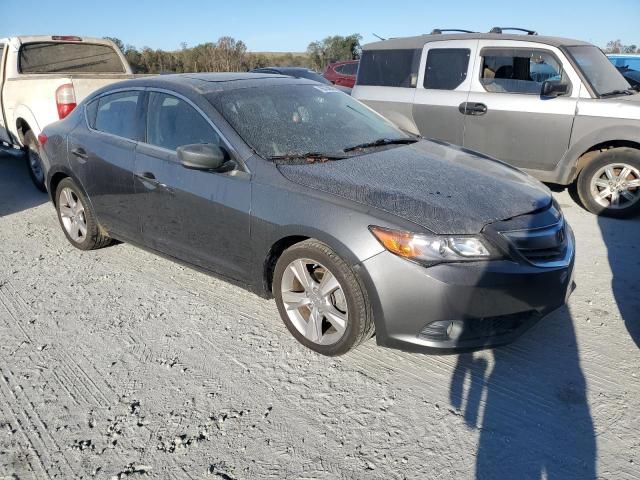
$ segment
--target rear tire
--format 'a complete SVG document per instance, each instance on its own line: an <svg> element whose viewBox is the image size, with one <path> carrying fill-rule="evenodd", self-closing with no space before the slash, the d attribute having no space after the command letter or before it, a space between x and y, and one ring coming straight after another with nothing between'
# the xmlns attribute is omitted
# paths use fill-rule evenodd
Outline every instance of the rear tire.
<svg viewBox="0 0 640 480"><path fill-rule="evenodd" d="M589 211L597 215L618 218L629 218L640 214L640 150L625 147L606 150L594 157L585 168L581 171L576 183L577 192L583 206Z"/></svg>
<svg viewBox="0 0 640 480"><path fill-rule="evenodd" d="M65 178L58 184L54 198L59 221L63 231L69 242L75 247L81 250L91 250L106 247L113 243L112 239L101 230L90 204L82 191L71 178Z"/></svg>
<svg viewBox="0 0 640 480"><path fill-rule="evenodd" d="M372 336L374 329L373 317L366 291L356 275L344 260L326 245L314 239L310 239L294 245L286 250L278 260L275 268L273 282L273 293L282 319L289 331L300 343L322 355L335 356L344 354ZM306 280L299 281L301 270Z"/></svg>
<svg viewBox="0 0 640 480"><path fill-rule="evenodd" d="M32 182L40 191L45 192L47 191L45 181L44 170L40 154L40 146L36 137L32 130L28 130L24 135L24 143L26 158L26 163Z"/></svg>

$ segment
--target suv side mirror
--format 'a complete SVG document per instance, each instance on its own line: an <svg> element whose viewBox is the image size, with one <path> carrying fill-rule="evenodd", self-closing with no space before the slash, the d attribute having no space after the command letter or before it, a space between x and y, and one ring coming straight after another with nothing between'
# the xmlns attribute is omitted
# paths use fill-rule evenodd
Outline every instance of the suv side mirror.
<svg viewBox="0 0 640 480"><path fill-rule="evenodd" d="M564 95L568 94L569 88L568 84L559 80L547 80L543 82L541 90L541 96L544 97L553 98Z"/></svg>
<svg viewBox="0 0 640 480"><path fill-rule="evenodd" d="M212 144L193 144L177 147L177 153L178 159L185 168L200 170L207 170L218 171L226 164L229 159L229 154L224 147Z"/></svg>

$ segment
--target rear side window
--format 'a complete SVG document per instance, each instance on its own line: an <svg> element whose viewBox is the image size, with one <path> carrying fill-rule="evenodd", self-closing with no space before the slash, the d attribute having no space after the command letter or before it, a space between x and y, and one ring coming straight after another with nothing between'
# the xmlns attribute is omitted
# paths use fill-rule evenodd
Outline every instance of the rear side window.
<svg viewBox="0 0 640 480"><path fill-rule="evenodd" d="M463 83L467 76L470 54L470 49L465 49L443 48L441 49L430 49L428 54L423 85L425 89L453 90Z"/></svg>
<svg viewBox="0 0 640 480"><path fill-rule="evenodd" d="M82 43L46 42L26 43L20 48L19 57L19 66L20 72L25 74L42 73L125 73L123 62L111 46L103 45Z"/></svg>
<svg viewBox="0 0 640 480"><path fill-rule="evenodd" d="M131 92L121 92L103 96L95 101L87 107L87 117L91 126L93 112L95 109L95 119L92 127L99 131L134 140L138 140L139 132L137 117L137 109L140 93L136 91Z"/></svg>
<svg viewBox="0 0 640 480"><path fill-rule="evenodd" d="M421 50L409 49L400 49L396 50L367 50L363 51L358 71L357 80L357 84L369 86L382 86L411 88L416 86Z"/></svg>
<svg viewBox="0 0 640 480"><path fill-rule="evenodd" d="M150 96L147 118L147 143L174 151L180 146L192 144L220 144L220 139L217 133L199 112L186 102L174 96L162 93L152 92Z"/></svg>
<svg viewBox="0 0 640 480"><path fill-rule="evenodd" d="M547 80L564 80L562 67L552 54L543 50L527 49L484 49L482 53L481 83L488 92L503 93L540 94L543 82Z"/></svg>

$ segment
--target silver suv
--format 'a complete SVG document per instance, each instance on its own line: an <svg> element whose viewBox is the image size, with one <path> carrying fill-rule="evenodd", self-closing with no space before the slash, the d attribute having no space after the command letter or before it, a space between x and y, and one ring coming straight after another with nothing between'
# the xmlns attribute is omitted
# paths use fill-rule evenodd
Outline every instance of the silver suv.
<svg viewBox="0 0 640 480"><path fill-rule="evenodd" d="M596 214L627 218L640 212L640 94L632 88L598 47L581 41L552 37L538 36L535 32L524 30L525 34L504 34L499 27L488 33L444 33L440 29L421 36L385 40L364 46L353 96L367 104L408 132L460 145L500 159L525 171L542 181L571 187L585 208Z"/></svg>

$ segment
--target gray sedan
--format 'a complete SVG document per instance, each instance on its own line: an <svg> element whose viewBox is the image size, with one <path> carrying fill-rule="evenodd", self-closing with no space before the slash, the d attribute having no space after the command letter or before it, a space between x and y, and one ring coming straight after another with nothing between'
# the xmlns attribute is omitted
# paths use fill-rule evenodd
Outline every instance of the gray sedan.
<svg viewBox="0 0 640 480"><path fill-rule="evenodd" d="M340 355L375 335L379 345L428 352L487 347L508 342L552 310L562 305L571 290L574 253L574 236L546 187L519 171L496 160L443 143L410 136L362 104L334 88L303 79L261 74L188 74L135 79L111 85L90 95L64 120L47 127L40 139L47 186L64 233L73 246L85 250L108 246L117 238L232 281L264 297L275 297L282 320L297 341L324 355Z"/></svg>

